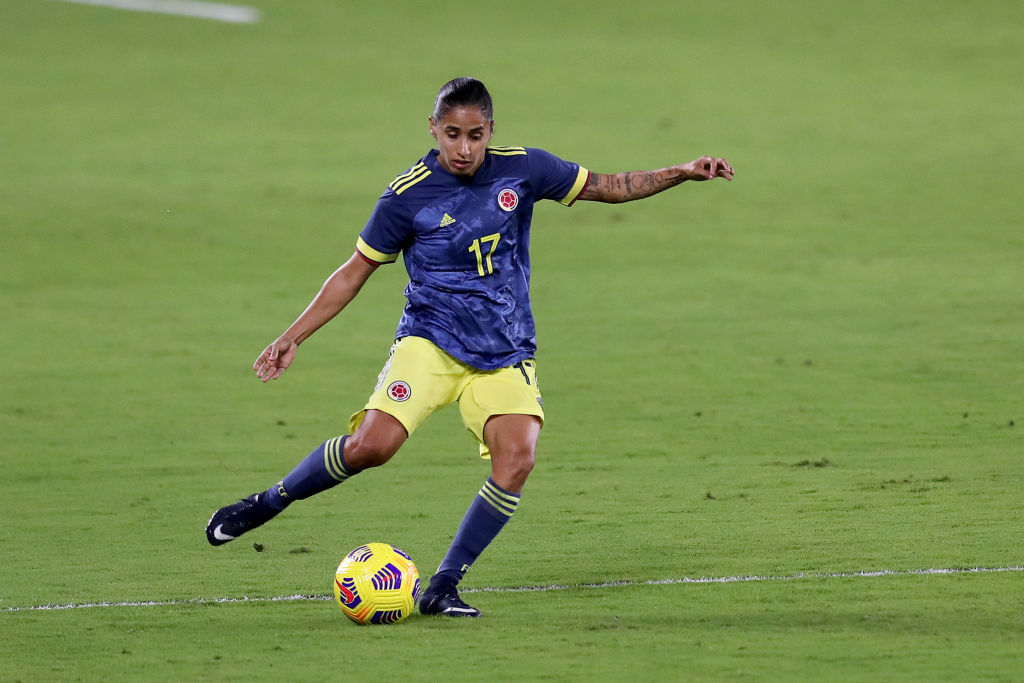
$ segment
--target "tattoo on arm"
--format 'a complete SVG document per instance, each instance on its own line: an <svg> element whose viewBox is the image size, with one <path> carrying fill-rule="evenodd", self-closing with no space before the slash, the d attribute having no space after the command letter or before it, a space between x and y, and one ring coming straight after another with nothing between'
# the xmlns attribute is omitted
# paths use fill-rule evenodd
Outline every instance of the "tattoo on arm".
<svg viewBox="0 0 1024 683"><path fill-rule="evenodd" d="M658 193L682 183L687 178L684 174L672 168L665 169L619 173L614 175L592 173L587 188L579 195L581 200L599 201L607 203L620 203L644 198Z"/></svg>

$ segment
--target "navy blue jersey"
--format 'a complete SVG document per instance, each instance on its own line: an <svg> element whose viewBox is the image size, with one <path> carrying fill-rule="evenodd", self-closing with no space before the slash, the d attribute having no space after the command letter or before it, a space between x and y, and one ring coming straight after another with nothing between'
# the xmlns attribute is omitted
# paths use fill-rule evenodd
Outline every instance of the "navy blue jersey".
<svg viewBox="0 0 1024 683"><path fill-rule="evenodd" d="M416 336L426 338L458 359L481 370L495 370L535 356L536 334L529 293L530 266L529 237L534 202L548 198L570 206L584 190L590 172L577 164L566 162L541 149L514 147L489 147L485 160L471 179L460 179L441 167L434 149L388 186L359 237L356 250L366 259L377 264L393 263L401 252L410 280L405 292L407 302L395 337Z"/></svg>

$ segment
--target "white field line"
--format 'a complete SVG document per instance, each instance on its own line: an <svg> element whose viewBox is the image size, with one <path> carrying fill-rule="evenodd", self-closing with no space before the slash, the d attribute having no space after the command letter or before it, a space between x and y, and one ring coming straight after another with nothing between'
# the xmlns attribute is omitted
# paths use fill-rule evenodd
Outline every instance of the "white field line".
<svg viewBox="0 0 1024 683"><path fill-rule="evenodd" d="M90 5L130 11L146 12L182 16L232 23L258 23L262 14L256 9L250 7L189 0L58 0L65 2Z"/></svg>
<svg viewBox="0 0 1024 683"><path fill-rule="evenodd" d="M834 579L976 574L1011 572L1024 572L1024 566L1009 566L1005 567L939 568L900 571L894 570L881 570L823 573L801 573L789 575L757 575L718 577L689 577L641 581L624 580L601 583L511 587L486 587L461 589L462 594L486 593L547 592L551 591L601 589L621 587L690 584L716 584L789 581L812 579ZM109 607L149 607L223 604L310 601L330 601L334 595L324 594L309 595L297 594L292 596L197 598L178 600L150 600L111 602L98 602L2 607L0 612L55 611Z"/></svg>

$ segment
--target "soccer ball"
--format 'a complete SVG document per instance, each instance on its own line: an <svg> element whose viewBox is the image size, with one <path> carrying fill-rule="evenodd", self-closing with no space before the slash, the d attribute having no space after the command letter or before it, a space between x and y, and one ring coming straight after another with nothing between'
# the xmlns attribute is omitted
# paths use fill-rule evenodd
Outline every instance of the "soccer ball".
<svg viewBox="0 0 1024 683"><path fill-rule="evenodd" d="M340 563L335 573L334 592L336 601L346 616L358 624L390 624L402 621L413 612L420 593L420 580L418 571L410 556L396 547L385 543L370 543L352 550Z"/></svg>

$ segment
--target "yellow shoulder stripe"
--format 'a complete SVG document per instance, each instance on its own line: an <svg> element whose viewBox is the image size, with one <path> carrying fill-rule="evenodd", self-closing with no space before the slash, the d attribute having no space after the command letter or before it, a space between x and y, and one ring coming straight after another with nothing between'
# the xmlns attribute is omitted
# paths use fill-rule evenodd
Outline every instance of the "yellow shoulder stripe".
<svg viewBox="0 0 1024 683"><path fill-rule="evenodd" d="M488 153L501 156L527 155L527 153L524 147L510 146L489 146L487 149Z"/></svg>
<svg viewBox="0 0 1024 683"><path fill-rule="evenodd" d="M357 240L356 248L363 256L372 261L383 264L392 263L396 261L399 253L389 254L376 250L365 242L360 235Z"/></svg>
<svg viewBox="0 0 1024 683"><path fill-rule="evenodd" d="M575 183L565 197L558 201L567 207L574 203L585 188L586 183L589 177L590 173L586 168L579 166L578 174Z"/></svg>
<svg viewBox="0 0 1024 683"><path fill-rule="evenodd" d="M387 186L397 194L400 194L422 180L429 176L431 172L423 162L419 162L408 171L398 176Z"/></svg>

